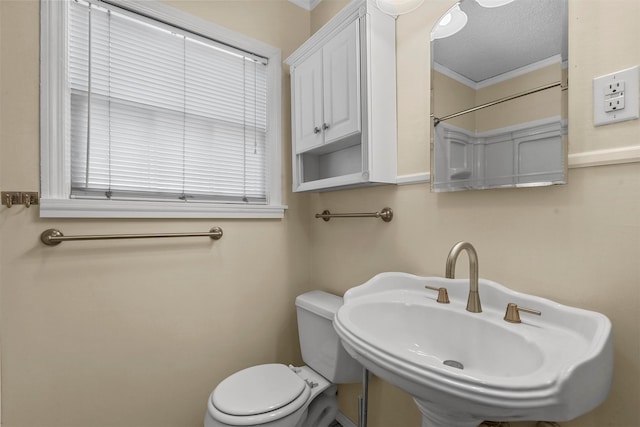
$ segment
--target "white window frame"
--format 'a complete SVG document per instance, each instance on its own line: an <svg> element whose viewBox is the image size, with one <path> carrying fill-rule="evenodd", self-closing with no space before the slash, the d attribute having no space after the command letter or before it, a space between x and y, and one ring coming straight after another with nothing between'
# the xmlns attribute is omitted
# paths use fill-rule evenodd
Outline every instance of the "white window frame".
<svg viewBox="0 0 640 427"><path fill-rule="evenodd" d="M269 193L267 204L258 205L208 202L99 200L71 199L69 102L66 58L67 42L67 10L69 0L41 0L41 82L40 93L41 115L40 119L41 151L41 187L40 216L46 218L282 218L287 207L282 204L282 168L281 117L282 113L281 96L282 87L281 50L191 15L157 1L108 0L113 4L256 54L268 58L268 122L267 145L269 152L267 170L267 188Z"/></svg>

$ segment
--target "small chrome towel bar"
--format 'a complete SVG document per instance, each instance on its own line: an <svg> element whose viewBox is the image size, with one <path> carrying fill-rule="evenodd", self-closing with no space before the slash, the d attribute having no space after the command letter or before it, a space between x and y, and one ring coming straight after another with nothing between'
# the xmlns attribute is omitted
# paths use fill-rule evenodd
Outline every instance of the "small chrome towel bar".
<svg viewBox="0 0 640 427"><path fill-rule="evenodd" d="M43 232L40 237L41 241L46 245L51 246L57 245L64 241L106 240L127 239L158 238L181 237L209 237L213 240L219 240L223 235L223 230L219 227L213 227L207 232L177 233L134 234L97 235L87 235L65 236L58 229L48 229Z"/></svg>
<svg viewBox="0 0 640 427"><path fill-rule="evenodd" d="M386 207L381 210L382 211L370 213L332 213L328 210L324 210L321 214L316 213L314 218L321 218L325 221L329 221L332 217L339 218L367 218L365 217L381 218L385 222L390 222L393 218L393 212L391 208Z"/></svg>

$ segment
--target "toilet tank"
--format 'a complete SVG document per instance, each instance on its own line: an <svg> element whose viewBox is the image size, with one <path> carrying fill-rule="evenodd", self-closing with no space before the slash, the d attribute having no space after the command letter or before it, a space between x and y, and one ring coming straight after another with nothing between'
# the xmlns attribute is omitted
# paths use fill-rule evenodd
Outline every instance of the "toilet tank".
<svg viewBox="0 0 640 427"><path fill-rule="evenodd" d="M333 326L333 319L338 309L343 303L342 297L321 291L312 291L301 295L296 298L296 306L299 338L302 355L305 364L334 384L362 382L362 366L345 351Z"/></svg>

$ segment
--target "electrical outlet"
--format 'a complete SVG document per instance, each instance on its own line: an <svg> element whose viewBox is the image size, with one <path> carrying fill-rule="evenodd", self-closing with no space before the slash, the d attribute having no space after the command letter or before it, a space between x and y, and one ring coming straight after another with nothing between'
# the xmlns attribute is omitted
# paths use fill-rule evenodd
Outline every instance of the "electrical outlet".
<svg viewBox="0 0 640 427"><path fill-rule="evenodd" d="M607 113L621 110L625 108L625 98L624 94L619 96L610 98L609 99L605 101L604 111Z"/></svg>
<svg viewBox="0 0 640 427"><path fill-rule="evenodd" d="M608 85L605 86L605 91L604 93L605 97L610 96L616 96L621 93L624 94L625 83L624 80L619 80L611 79L608 84Z"/></svg>
<svg viewBox="0 0 640 427"><path fill-rule="evenodd" d="M593 87L594 125L599 126L623 121L636 119L640 118L640 67L637 66L593 79Z"/></svg>

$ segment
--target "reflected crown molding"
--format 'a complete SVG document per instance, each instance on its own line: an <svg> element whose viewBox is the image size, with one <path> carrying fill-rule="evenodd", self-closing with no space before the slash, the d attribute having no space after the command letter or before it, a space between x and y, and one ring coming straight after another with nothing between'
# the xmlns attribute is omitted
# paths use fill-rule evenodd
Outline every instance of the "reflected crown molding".
<svg viewBox="0 0 640 427"><path fill-rule="evenodd" d="M480 89L532 72L559 62L561 59L561 55L556 55L551 57L499 75L479 82L475 82L436 62L433 63L433 69L444 75L453 79L466 86L476 90ZM562 63L563 68L566 68L566 63Z"/></svg>

